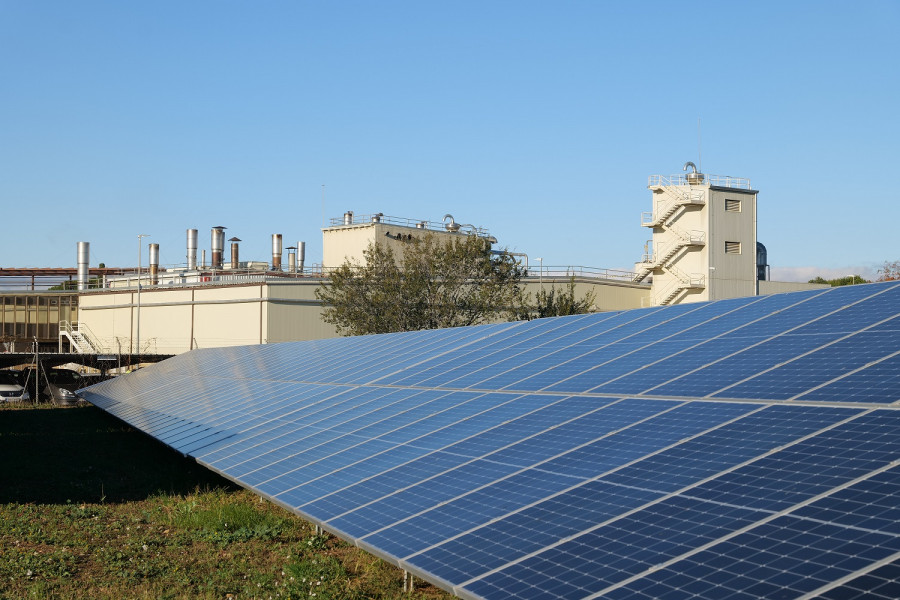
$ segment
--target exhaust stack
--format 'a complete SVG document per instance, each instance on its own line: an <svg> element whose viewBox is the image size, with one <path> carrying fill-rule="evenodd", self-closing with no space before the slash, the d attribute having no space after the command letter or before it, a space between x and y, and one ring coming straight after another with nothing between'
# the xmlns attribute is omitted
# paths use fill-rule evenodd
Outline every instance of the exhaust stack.
<svg viewBox="0 0 900 600"><path fill-rule="evenodd" d="M214 226L211 231L211 269L221 269L223 265L224 235L225 226Z"/></svg>
<svg viewBox="0 0 900 600"><path fill-rule="evenodd" d="M149 246L149 269L150 285L158 285L159 281L158 279L159 263L159 243L151 243Z"/></svg>
<svg viewBox="0 0 900 600"><path fill-rule="evenodd" d="M239 245L238 243L243 241L236 237L234 237L229 240L231 243L231 269L239 269Z"/></svg>
<svg viewBox="0 0 900 600"><path fill-rule="evenodd" d="M282 234L272 234L272 271L281 271L282 245Z"/></svg>
<svg viewBox="0 0 900 600"><path fill-rule="evenodd" d="M189 271L193 271L197 269L198 229L187 229L187 268Z"/></svg>
<svg viewBox="0 0 900 600"><path fill-rule="evenodd" d="M80 291L87 289L88 285L89 271L89 249L90 245L89 242L77 242L77 289Z"/></svg>
<svg viewBox="0 0 900 600"><path fill-rule="evenodd" d="M294 246L290 246L286 248L288 255L288 272L293 274L297 272L296 252L297 248Z"/></svg>
<svg viewBox="0 0 900 600"><path fill-rule="evenodd" d="M297 271L302 274L304 272L305 250L305 241L299 241L297 247Z"/></svg>

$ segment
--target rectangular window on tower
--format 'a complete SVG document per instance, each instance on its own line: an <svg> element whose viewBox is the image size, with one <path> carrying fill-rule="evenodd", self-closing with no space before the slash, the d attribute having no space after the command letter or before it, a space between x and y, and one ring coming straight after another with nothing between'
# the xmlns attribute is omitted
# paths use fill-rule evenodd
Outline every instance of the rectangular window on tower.
<svg viewBox="0 0 900 600"><path fill-rule="evenodd" d="M725 199L725 212L741 212L741 199Z"/></svg>
<svg viewBox="0 0 900 600"><path fill-rule="evenodd" d="M725 254L741 254L741 242L727 241L725 243Z"/></svg>

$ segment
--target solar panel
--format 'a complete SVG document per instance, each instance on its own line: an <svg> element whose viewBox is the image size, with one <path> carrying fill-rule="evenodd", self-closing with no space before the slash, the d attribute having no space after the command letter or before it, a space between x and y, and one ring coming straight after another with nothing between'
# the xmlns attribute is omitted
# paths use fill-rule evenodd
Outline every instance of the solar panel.
<svg viewBox="0 0 900 600"><path fill-rule="evenodd" d="M81 391L91 402L216 471L412 573L465 598L795 598L896 597L900 559L900 410L900 283L887 283L454 329L194 351Z"/></svg>

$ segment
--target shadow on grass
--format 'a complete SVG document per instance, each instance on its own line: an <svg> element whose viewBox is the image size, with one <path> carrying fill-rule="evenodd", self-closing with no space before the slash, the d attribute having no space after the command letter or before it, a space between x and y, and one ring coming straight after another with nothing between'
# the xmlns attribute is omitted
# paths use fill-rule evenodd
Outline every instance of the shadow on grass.
<svg viewBox="0 0 900 600"><path fill-rule="evenodd" d="M184 494L192 492L198 487L236 489L232 483L91 405L72 408L44 408L0 409L0 503L86 503L140 500L161 492Z"/></svg>

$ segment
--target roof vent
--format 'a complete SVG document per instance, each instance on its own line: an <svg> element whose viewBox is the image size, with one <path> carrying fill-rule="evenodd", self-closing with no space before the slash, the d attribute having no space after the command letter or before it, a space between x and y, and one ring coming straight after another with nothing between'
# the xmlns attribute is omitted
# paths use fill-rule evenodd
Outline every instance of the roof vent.
<svg viewBox="0 0 900 600"><path fill-rule="evenodd" d="M445 229L450 232L456 232L460 230L461 225L456 223L452 215L447 214L442 218L445 223ZM445 222L449 219L449 223Z"/></svg>
<svg viewBox="0 0 900 600"><path fill-rule="evenodd" d="M688 161L683 165L683 171L687 171L690 166L691 172L686 175L687 182L692 185L699 184L703 182L705 177L702 173L698 172L696 165L692 162Z"/></svg>

